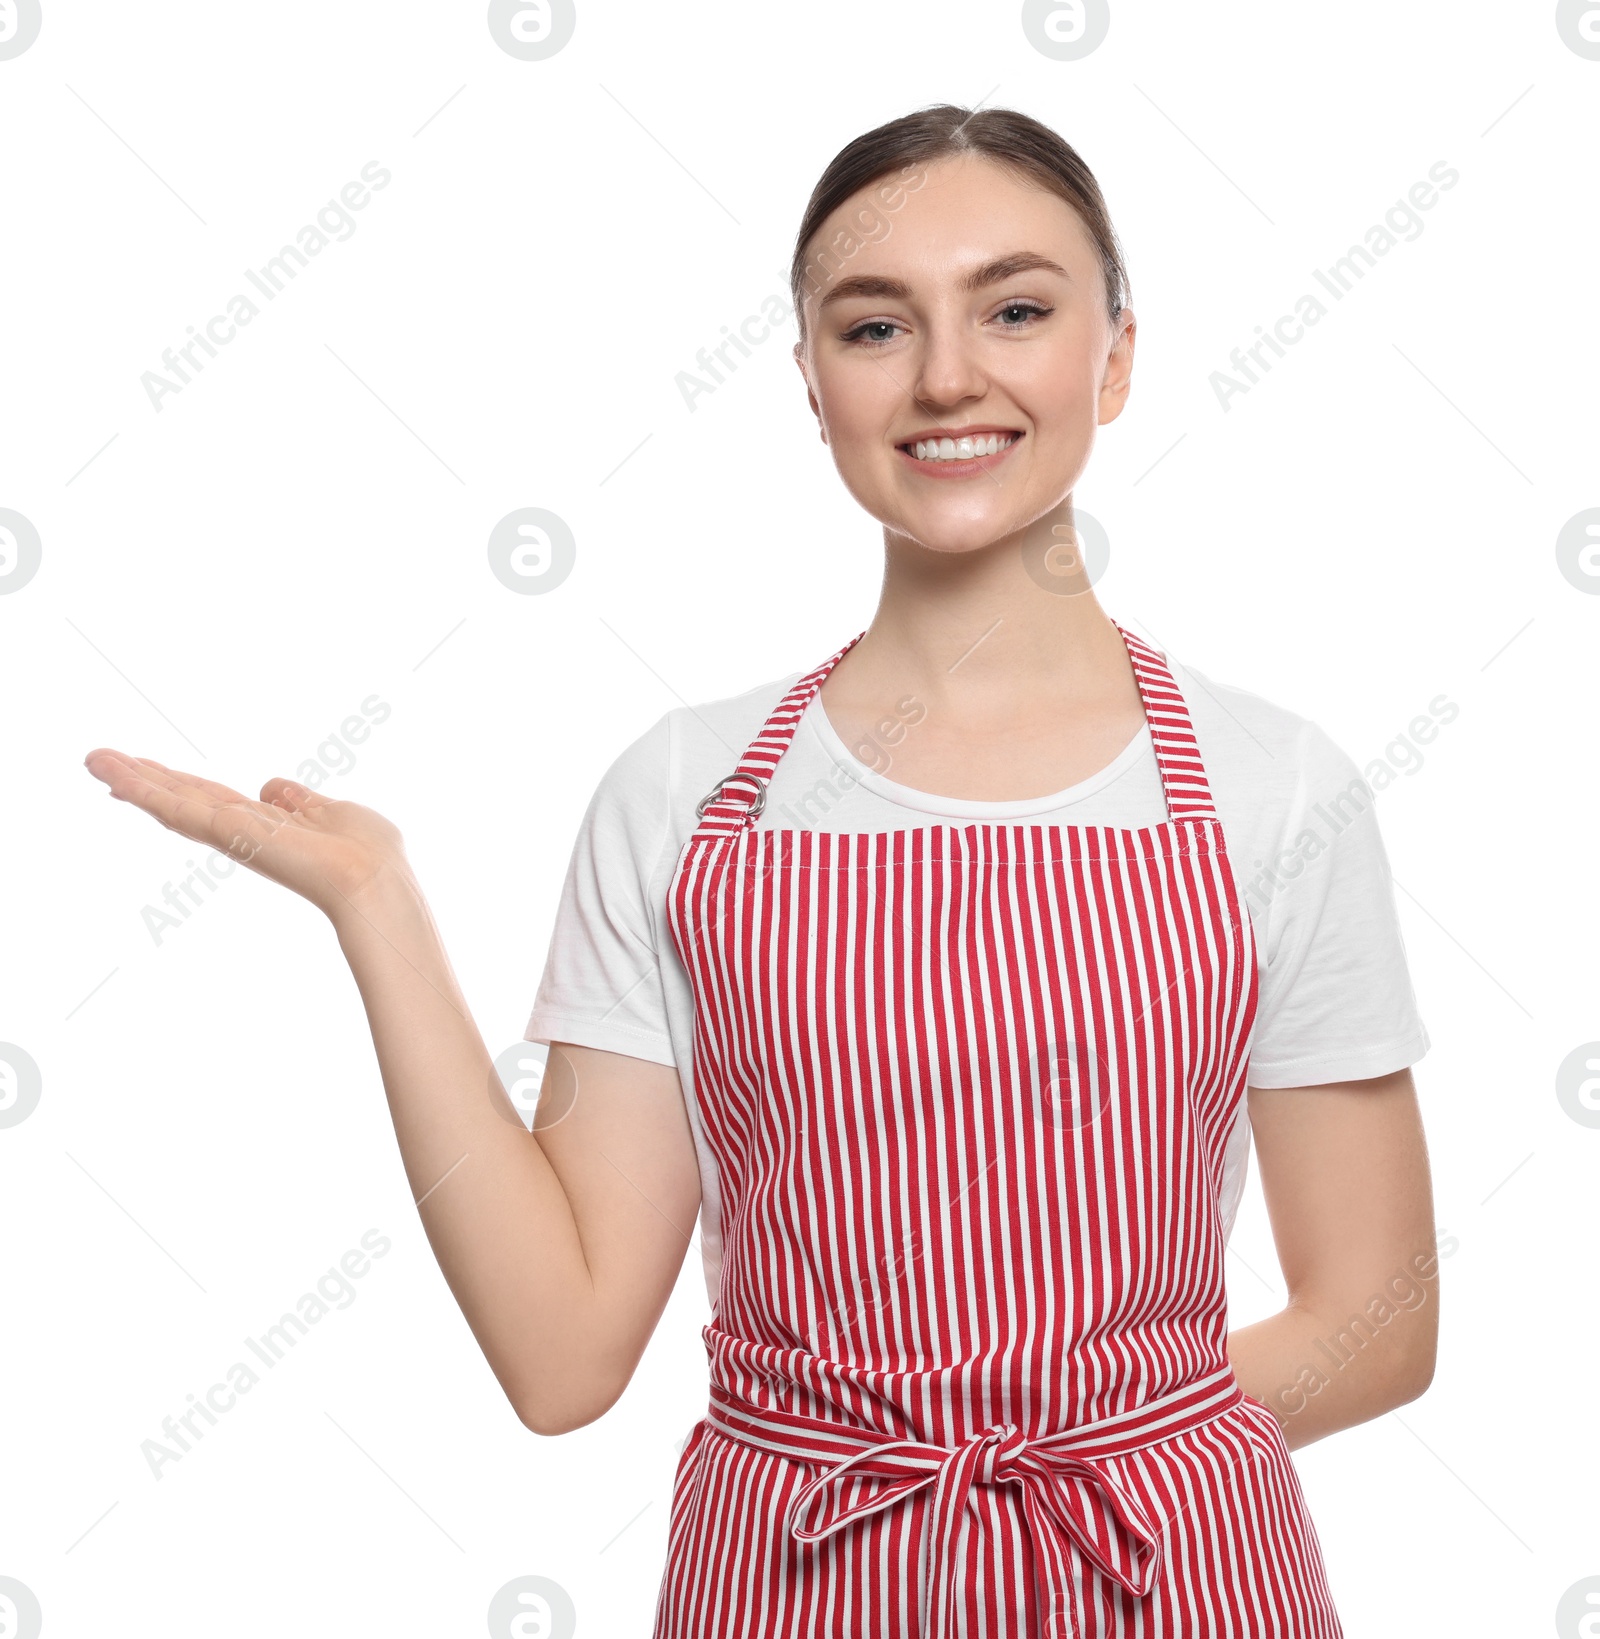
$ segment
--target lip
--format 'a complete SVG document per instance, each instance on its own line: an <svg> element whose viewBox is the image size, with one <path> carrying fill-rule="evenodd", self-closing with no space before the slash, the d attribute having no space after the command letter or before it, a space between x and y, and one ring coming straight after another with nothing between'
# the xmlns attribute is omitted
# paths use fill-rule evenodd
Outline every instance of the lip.
<svg viewBox="0 0 1600 1639"><path fill-rule="evenodd" d="M918 476L933 479L957 479L994 471L1026 438L1025 430L997 424L958 428L931 428L917 433L895 446L898 454ZM1010 433L1014 435L1010 444L993 455L938 462L920 461L903 445L945 437L982 436Z"/></svg>
<svg viewBox="0 0 1600 1639"><path fill-rule="evenodd" d="M946 426L933 426L917 430L898 441L897 446L950 437L957 440L961 437L996 434L1022 434L1022 429L1006 424L970 424L958 428Z"/></svg>

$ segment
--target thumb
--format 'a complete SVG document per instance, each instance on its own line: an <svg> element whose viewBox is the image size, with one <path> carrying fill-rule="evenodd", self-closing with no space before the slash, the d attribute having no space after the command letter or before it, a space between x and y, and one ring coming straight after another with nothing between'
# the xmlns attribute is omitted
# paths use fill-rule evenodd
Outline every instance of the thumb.
<svg viewBox="0 0 1600 1639"><path fill-rule="evenodd" d="M330 800L302 783L282 777L274 777L266 782L261 789L261 800L290 812L299 812L329 804Z"/></svg>

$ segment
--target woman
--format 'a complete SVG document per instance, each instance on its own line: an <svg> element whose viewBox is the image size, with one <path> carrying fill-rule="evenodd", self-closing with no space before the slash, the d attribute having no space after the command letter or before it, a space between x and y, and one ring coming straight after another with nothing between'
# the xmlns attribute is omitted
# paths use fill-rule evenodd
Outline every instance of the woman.
<svg viewBox="0 0 1600 1639"><path fill-rule="evenodd" d="M1312 723L1174 662L1104 614L1075 553L1072 498L1095 435L1126 403L1135 341L1121 254L1094 178L1060 137L1022 114L937 107L888 123L842 149L817 186L794 248L797 358L824 439L850 492L884 528L885 582L873 623L815 667L731 699L668 714L606 773L580 833L527 1038L551 1047L533 1138L480 1094L493 1072L393 826L368 809L274 778L253 804L225 787L101 749L87 760L114 793L305 895L330 915L364 998L409 1178L442 1269L512 1403L530 1429L553 1435L598 1418L622 1393L669 1296L702 1206L711 1402L678 1462L656 1639L709 1635L1338 1635L1341 1630L1289 1450L1417 1397L1431 1378L1437 1320L1429 1175L1409 1068L1429 1045L1410 992L1382 846L1353 765ZM1281 1315L1228 1333L1223 1255L1252 1129L1291 1302ZM1424 1299L1351 1336L1384 1284L1415 1269Z"/></svg>

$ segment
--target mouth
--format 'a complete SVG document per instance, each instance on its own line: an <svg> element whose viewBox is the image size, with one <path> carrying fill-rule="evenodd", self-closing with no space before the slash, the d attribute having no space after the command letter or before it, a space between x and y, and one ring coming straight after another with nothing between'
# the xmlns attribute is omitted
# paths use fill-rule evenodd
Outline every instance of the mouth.
<svg viewBox="0 0 1600 1639"><path fill-rule="evenodd" d="M993 471L1026 435L1021 430L995 427L946 434L930 432L928 436L911 439L895 446L899 453L919 475L937 478L955 478Z"/></svg>

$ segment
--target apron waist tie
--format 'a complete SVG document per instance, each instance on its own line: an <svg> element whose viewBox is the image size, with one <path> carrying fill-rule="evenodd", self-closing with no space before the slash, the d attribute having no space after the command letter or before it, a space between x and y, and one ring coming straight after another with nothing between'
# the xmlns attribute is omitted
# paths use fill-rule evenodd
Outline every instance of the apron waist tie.
<svg viewBox="0 0 1600 1639"><path fill-rule="evenodd" d="M1164 1528L1102 1461L1185 1433L1231 1409L1244 1399L1230 1364L1199 1380L1112 1418L1028 1440L1012 1423L989 1426L953 1449L779 1408L756 1407L713 1381L707 1422L725 1435L764 1450L810 1463L832 1464L795 1494L787 1521L791 1536L802 1543L820 1540L929 1486L934 1487L923 1549L922 1639L953 1639L963 1630L953 1580L970 1488L975 1484L1020 1484L1024 1513L1034 1542L1042 1602L1071 1587L1071 1545L1136 1598L1150 1593L1160 1561L1159 1535ZM853 1503L843 1502L848 1482L862 1476L888 1481L883 1489Z"/></svg>

